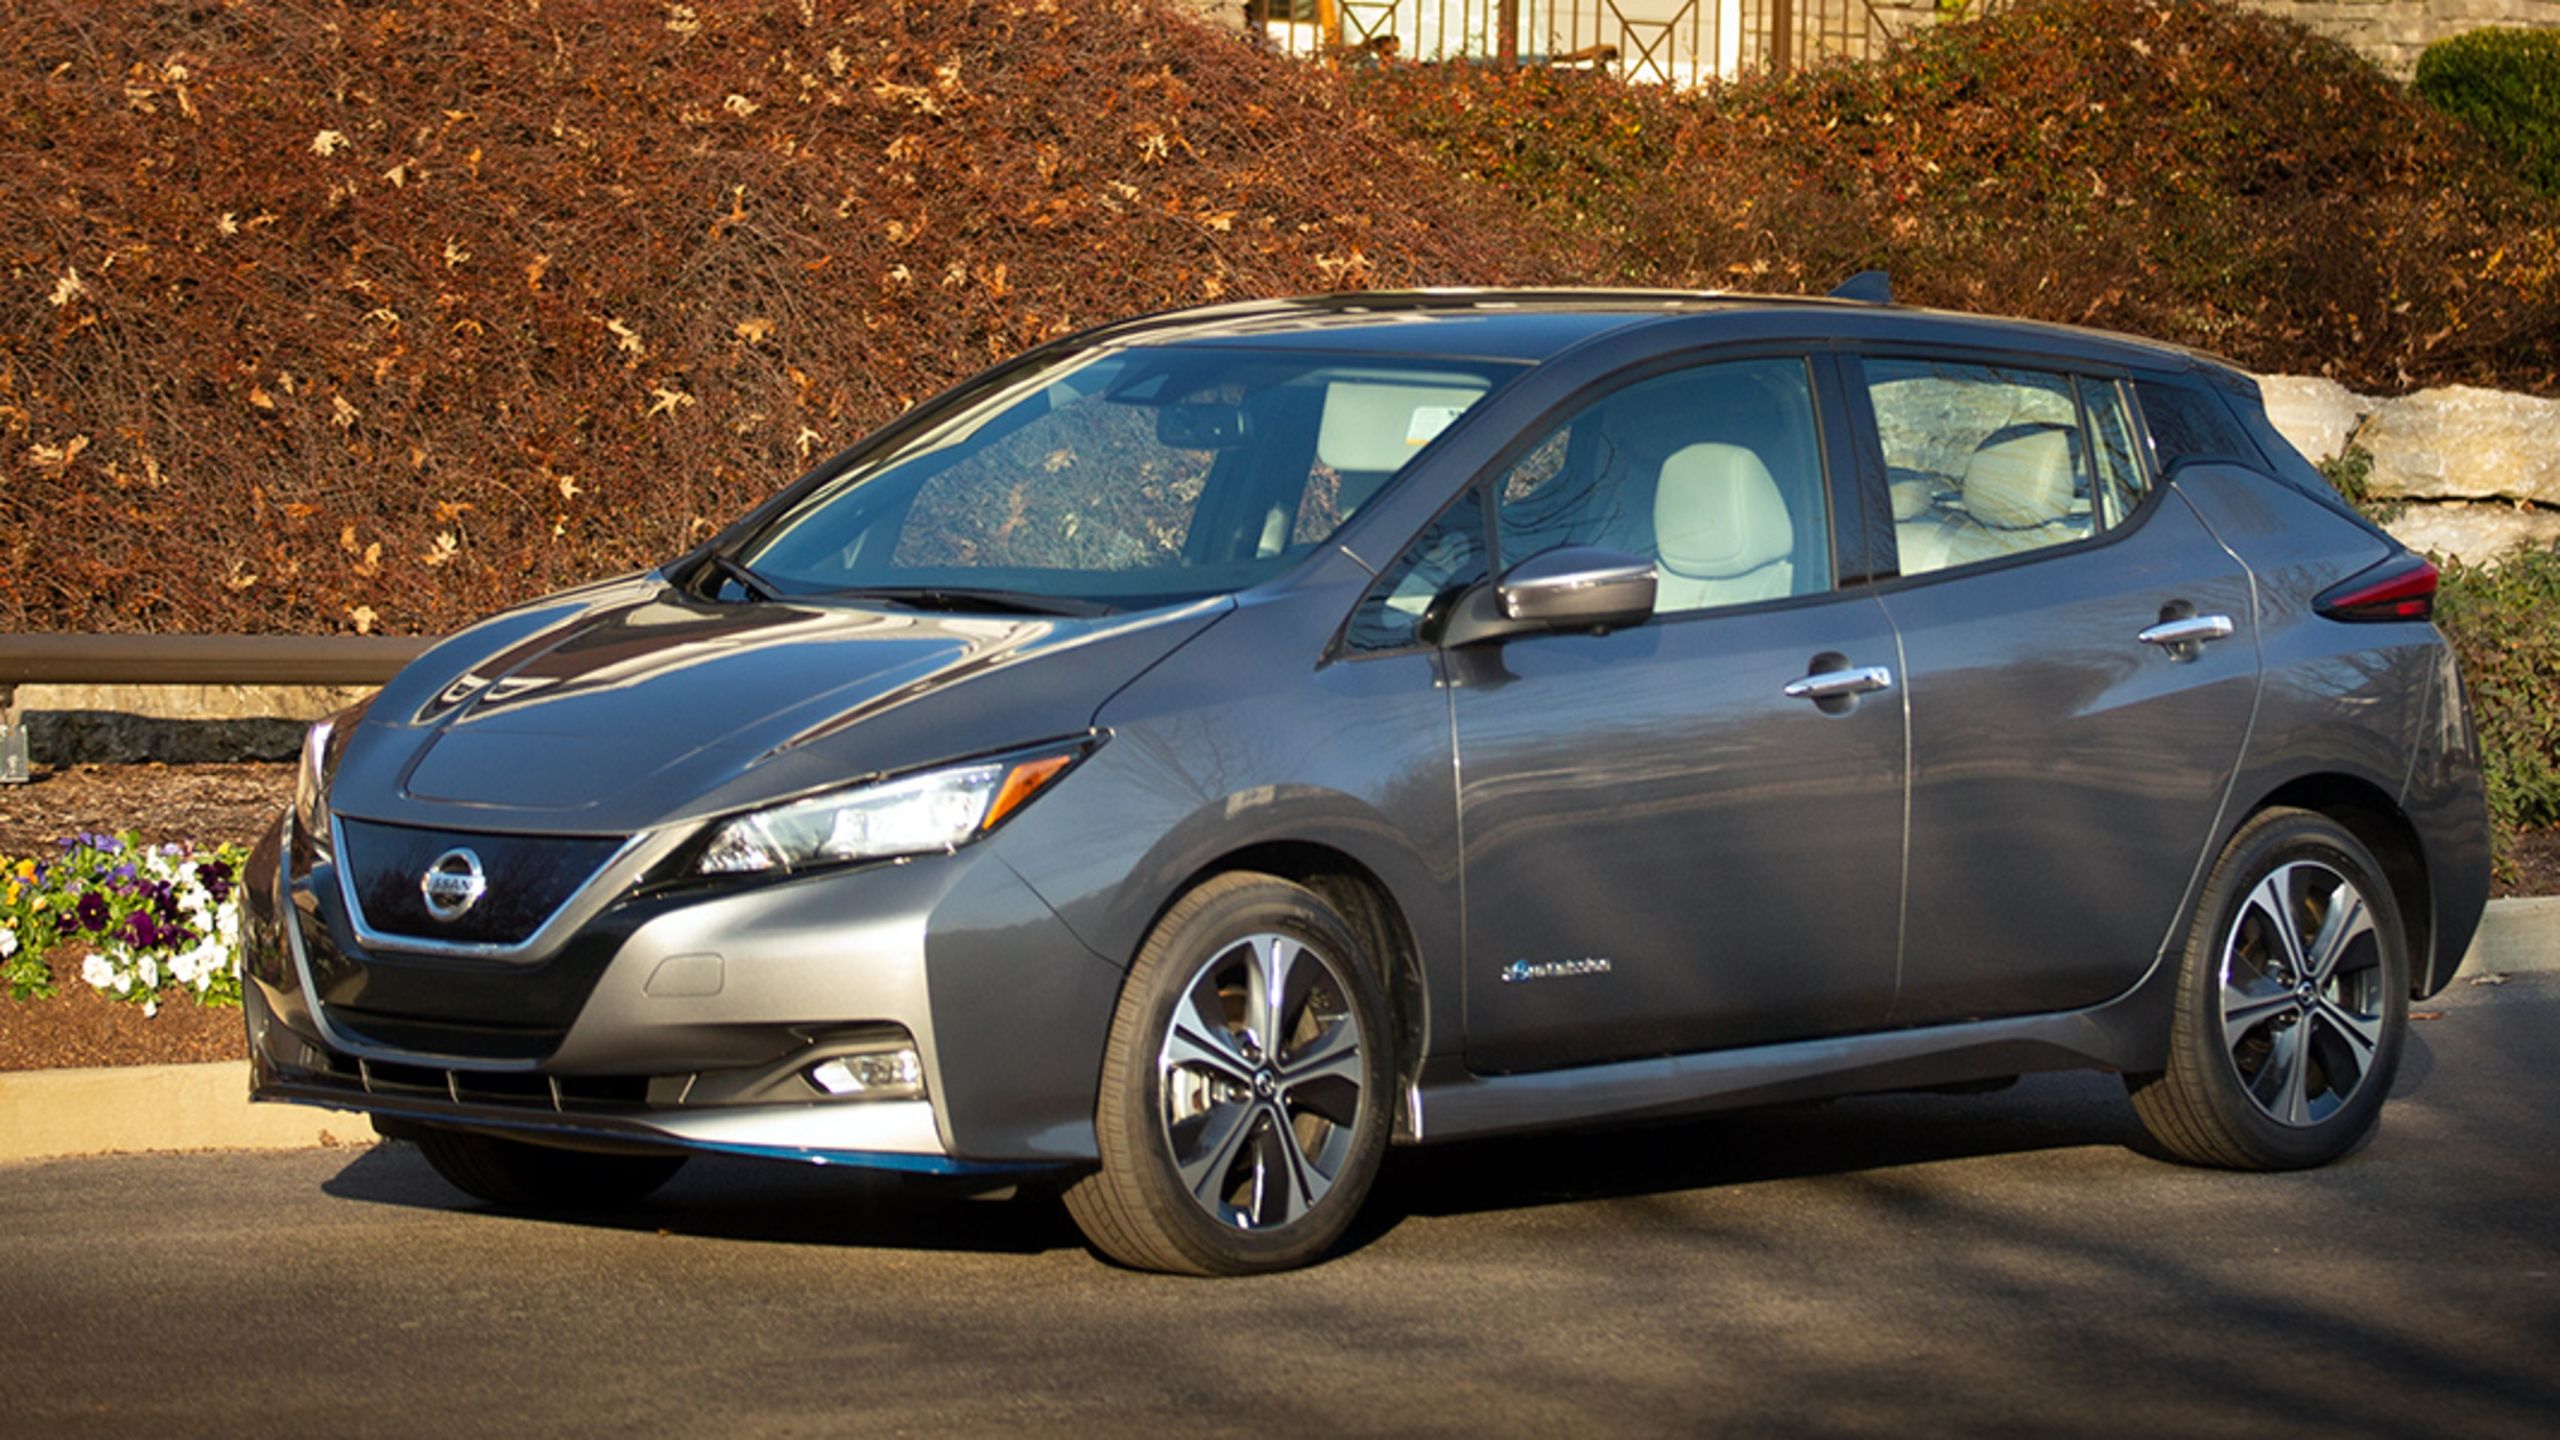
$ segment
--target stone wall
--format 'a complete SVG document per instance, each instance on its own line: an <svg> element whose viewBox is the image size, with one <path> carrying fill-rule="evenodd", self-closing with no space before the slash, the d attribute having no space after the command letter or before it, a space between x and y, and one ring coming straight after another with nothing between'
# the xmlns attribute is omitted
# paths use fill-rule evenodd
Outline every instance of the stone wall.
<svg viewBox="0 0 2560 1440"><path fill-rule="evenodd" d="M2412 548L2485 564L2518 547L2560 544L2560 401L2461 386L2435 388L2388 400L2360 396L2325 378L2260 376L2270 421L2313 461L2333 460L2352 445L2373 457L2366 489L2373 498L2400 501L2406 508L2386 527Z"/></svg>
<svg viewBox="0 0 2560 1440"><path fill-rule="evenodd" d="M2287 18L2350 45L2397 77L2408 78L2426 45L2474 29L2494 27L2560 28L2560 0L2239 0L2247 8Z"/></svg>

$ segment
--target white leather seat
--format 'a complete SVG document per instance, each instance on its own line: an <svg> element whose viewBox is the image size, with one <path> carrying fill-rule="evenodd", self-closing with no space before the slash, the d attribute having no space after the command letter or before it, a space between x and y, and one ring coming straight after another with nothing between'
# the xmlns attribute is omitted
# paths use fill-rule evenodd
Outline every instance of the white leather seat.
<svg viewBox="0 0 2560 1440"><path fill-rule="evenodd" d="M1900 572L1911 575L2065 543L2088 533L2086 512L2074 514L2075 484L2069 429L2055 426L2028 429L1986 442L1972 456L1962 482L1962 514L1899 518L1896 529Z"/></svg>
<svg viewBox="0 0 2560 1440"><path fill-rule="evenodd" d="M1655 498L1655 537L1658 555L1656 613L1744 603L1792 594L1794 526L1783 497L1765 464L1754 451L1726 443L1697 443L1675 451L1661 465Z"/></svg>

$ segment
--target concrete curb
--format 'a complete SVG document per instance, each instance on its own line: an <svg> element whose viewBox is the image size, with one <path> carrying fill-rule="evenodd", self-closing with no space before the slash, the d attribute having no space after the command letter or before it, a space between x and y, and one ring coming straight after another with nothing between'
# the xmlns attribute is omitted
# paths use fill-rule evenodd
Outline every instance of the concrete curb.
<svg viewBox="0 0 2560 1440"><path fill-rule="evenodd" d="M240 1062L0 1072L0 1163L128 1151L283 1149L372 1142L371 1128L363 1116L299 1106L253 1105L248 1101L248 1063Z"/></svg>
<svg viewBox="0 0 2560 1440"><path fill-rule="evenodd" d="M0 1163L135 1151L283 1149L372 1143L371 1127L362 1116L301 1106L253 1105L247 1100L247 1063L235 1062L0 1073ZM2494 900L2456 978L2560 970L2560 896Z"/></svg>

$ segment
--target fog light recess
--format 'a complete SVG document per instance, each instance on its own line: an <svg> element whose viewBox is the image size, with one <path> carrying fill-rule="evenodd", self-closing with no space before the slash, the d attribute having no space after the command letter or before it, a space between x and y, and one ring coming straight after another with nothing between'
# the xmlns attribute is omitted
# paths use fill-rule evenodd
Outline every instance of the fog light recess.
<svg viewBox="0 0 2560 1440"><path fill-rule="evenodd" d="M923 1096L924 1086L920 1056L912 1045L893 1048L859 1051L830 1057L809 1067L804 1073L810 1084L831 1097L850 1099L914 1099Z"/></svg>

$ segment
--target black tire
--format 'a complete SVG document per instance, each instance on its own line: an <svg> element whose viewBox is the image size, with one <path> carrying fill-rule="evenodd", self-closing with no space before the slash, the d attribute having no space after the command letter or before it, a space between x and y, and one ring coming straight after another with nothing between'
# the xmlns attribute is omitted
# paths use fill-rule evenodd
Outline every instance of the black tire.
<svg viewBox="0 0 2560 1440"><path fill-rule="evenodd" d="M2410 990L2408 945L2396 899L2372 854L2346 829L2316 812L2279 808L2257 814L2230 841L2210 874L2184 947L2166 1069L2158 1074L2126 1076L2134 1107L2148 1133L2175 1158L2194 1164L2245 1170L2299 1169L2324 1164L2362 1145L2376 1126L2403 1048Z"/></svg>
<svg viewBox="0 0 2560 1440"><path fill-rule="evenodd" d="M413 1138L432 1167L450 1184L479 1199L505 1207L526 1209L605 1210L636 1202L663 1186L686 1163L687 1156L605 1154L538 1145L475 1133L422 1127Z"/></svg>
<svg viewBox="0 0 2560 1440"><path fill-rule="evenodd" d="M1273 876L1238 872L1214 878L1180 899L1147 936L1124 987L1107 1046L1096 1113L1100 1167L1064 1192L1069 1212L1097 1251L1133 1268L1192 1275L1234 1275L1296 1268L1318 1259L1338 1241L1371 1187L1389 1137L1394 1039L1377 965L1342 917L1315 893ZM1255 1022L1259 999L1275 969L1282 976L1277 1021ZM1186 1161L1198 1184L1182 1179Z"/></svg>

